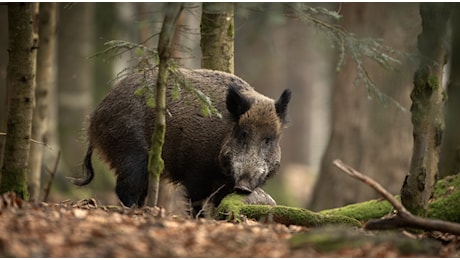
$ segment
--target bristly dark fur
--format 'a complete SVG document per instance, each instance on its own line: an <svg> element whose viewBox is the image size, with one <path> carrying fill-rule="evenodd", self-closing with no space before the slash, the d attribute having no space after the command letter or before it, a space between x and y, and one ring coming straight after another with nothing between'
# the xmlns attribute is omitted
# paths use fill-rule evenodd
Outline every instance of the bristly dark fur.
<svg viewBox="0 0 460 260"><path fill-rule="evenodd" d="M285 91L277 102L258 93L248 84L236 76L222 72L206 70L189 70L181 69L181 73L193 86L211 98L213 103L224 117L203 117L197 97L190 93L183 91L179 100L172 98L173 83L169 84L167 94L168 112L166 133L162 156L165 163L164 177L183 185L189 198L194 206L194 214L200 211L203 202L220 187L224 186L211 200L217 205L224 196L234 191L253 192L278 170L280 157L279 138L285 119L291 91ZM148 181L147 163L155 115L154 110L146 105L145 97L134 95L135 91L146 82L143 74L135 74L123 80L108 94L91 115L88 131L89 145L84 164L85 179L76 182L77 185L86 185L93 179L94 173L91 162L92 149L97 149L115 171L117 176L116 193L123 204L127 206L137 205L142 206L147 195ZM147 79L147 83L154 84L156 77L156 72ZM253 201L264 201L271 205L272 200L264 199L267 194ZM243 134L236 139L234 133L241 129Z"/></svg>

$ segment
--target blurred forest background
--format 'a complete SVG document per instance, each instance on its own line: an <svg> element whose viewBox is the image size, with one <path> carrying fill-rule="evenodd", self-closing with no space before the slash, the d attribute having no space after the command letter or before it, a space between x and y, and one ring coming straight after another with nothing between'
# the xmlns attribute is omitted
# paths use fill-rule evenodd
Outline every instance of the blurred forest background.
<svg viewBox="0 0 460 260"><path fill-rule="evenodd" d="M342 15L340 23L343 28L358 38L380 39L384 44L399 52L405 52L400 61L387 69L364 57L361 65L366 67L367 75L381 91L399 103L405 110L390 102L384 102L374 95L364 86L362 73L348 51L343 58L328 34L312 21L303 19L282 3L236 3L234 23L235 39L235 74L248 82L260 92L275 99L284 88L291 88L293 95L289 110L291 124L284 132L282 139L282 167L279 174L264 187L279 204L304 207L314 210L336 207L378 197L372 189L343 175L331 163L338 158L378 181L394 194L398 194L409 168L413 146L412 129L409 108L411 103L410 92L413 87L413 76L418 64L413 55L417 50L417 36L421 30L419 3L307 3L314 7L322 7ZM86 147L85 127L88 116L111 88L118 73L130 63L130 52L120 57L93 56L106 48L103 44L114 39L146 44L152 48L156 46L164 12L164 3L139 3L58 3L55 37L56 49L53 78L55 88L50 92L48 128L45 141L50 147L34 143L30 145L43 147L42 185L46 186L60 150L61 155L49 200L79 199L92 197L104 204L118 204L114 191L115 178L106 165L97 159L95 181L87 187L80 188L72 185L67 178L80 175L82 161ZM175 57L180 57L181 64L188 68L199 68L201 59L200 34L201 3L187 3L179 21L181 28L175 39ZM0 132L6 132L6 103L7 99L6 76L8 40L7 5L0 5ZM319 15L318 22L328 22L329 17ZM337 64L343 60L342 68L337 72ZM0 145L5 141L0 135Z"/></svg>

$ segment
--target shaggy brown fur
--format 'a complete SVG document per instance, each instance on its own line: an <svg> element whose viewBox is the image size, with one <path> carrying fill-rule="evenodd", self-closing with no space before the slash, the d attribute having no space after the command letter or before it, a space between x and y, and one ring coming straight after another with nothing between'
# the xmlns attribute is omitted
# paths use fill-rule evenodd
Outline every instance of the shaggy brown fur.
<svg viewBox="0 0 460 260"><path fill-rule="evenodd" d="M203 116L196 97L182 89L181 96L178 100L172 98L173 83L169 83L167 94L167 107L169 114L166 121L167 127L162 156L165 163L165 177L184 186L193 205L195 213L201 209L201 203L222 185L224 186L212 201L216 204L227 194L237 190L243 192L253 192L278 170L280 157L279 139L286 115L287 106L290 98L290 93L287 89L277 102L258 93L248 84L234 75L210 70L190 70L180 69L182 74L194 87L210 97L214 105L222 114L223 118ZM147 161L151 135L154 127L154 110L146 105L145 97L133 95L135 91L144 84L155 84L156 74L146 79L144 75L136 74L124 79L109 93L92 114L88 131L89 145L84 167L87 178L75 183L79 185L84 185L90 182L94 174L91 163L92 149L98 149L117 174L116 192L123 204L127 206L144 204L148 185Z"/></svg>

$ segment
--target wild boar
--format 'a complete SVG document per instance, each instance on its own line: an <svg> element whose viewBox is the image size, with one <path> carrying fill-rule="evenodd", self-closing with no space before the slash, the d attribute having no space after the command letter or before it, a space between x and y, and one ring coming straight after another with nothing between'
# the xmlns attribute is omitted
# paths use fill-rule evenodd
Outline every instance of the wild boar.
<svg viewBox="0 0 460 260"><path fill-rule="evenodd" d="M279 170L281 154L279 143L282 130L286 123L287 109L291 94L290 90L284 90L277 102L257 92L247 83L238 77L227 73L209 70L193 70L179 69L180 73L193 87L207 95L222 115L223 118L203 116L197 96L182 89L180 97L173 98L174 82L169 80L167 94L166 132L162 155L165 165L165 171L162 176L173 182L182 184L193 207L194 215L200 210L204 201L213 194L211 201L216 206L224 196L235 191L248 194L258 189L258 193L263 192L259 187ZM143 74L136 74L129 76L118 83L101 102L90 117L88 131L88 147L83 166L84 178L74 182L78 185L86 185L91 181L94 175L91 158L94 149L98 149L103 158L115 171L117 176L116 193L125 206L143 206L148 190L148 156L155 119L155 110L148 106L144 96L135 95L136 90L144 84L156 84L156 72L152 72L148 77ZM218 193L214 192L222 186ZM258 197L263 198L266 194Z"/></svg>

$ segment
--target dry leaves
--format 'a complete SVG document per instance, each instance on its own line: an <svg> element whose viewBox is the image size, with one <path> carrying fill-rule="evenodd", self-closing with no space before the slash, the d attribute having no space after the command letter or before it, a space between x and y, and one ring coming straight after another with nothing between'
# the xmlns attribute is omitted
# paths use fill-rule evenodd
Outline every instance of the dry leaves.
<svg viewBox="0 0 460 260"><path fill-rule="evenodd" d="M0 197L0 257L280 257L363 256L369 255L402 256L388 245L366 249L358 248L326 253L307 248L293 250L289 246L289 240L295 233L308 231L307 228L292 226L288 227L280 224L264 224L249 220L236 224L208 219L191 219L175 216L168 216L154 208L130 209L126 208L98 206L94 200L84 200L74 203L69 201L58 203L28 203L17 198L12 194L6 194ZM443 256L450 256L456 247L450 249L445 247ZM368 254L374 251L378 254Z"/></svg>

